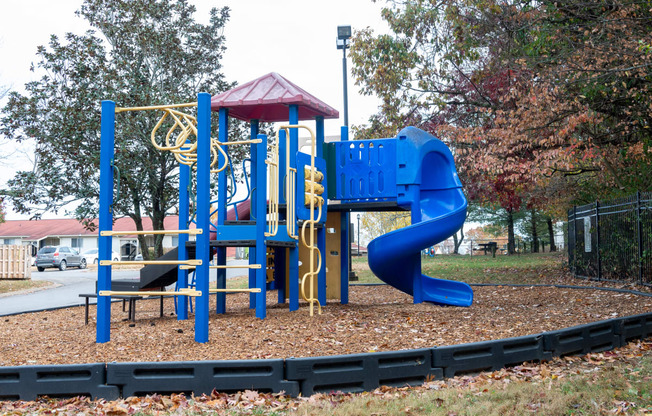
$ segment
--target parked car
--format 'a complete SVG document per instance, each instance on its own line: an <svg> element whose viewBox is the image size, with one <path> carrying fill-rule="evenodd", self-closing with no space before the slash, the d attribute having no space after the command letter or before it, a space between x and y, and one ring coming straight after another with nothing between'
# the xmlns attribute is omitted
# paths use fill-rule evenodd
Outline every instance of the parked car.
<svg viewBox="0 0 652 416"><path fill-rule="evenodd" d="M35 264L39 272L43 272L45 268L59 268L59 270L64 271L68 267L78 267L82 269L86 268L87 262L85 258L79 254L78 250L65 246L44 246L37 252Z"/></svg>
<svg viewBox="0 0 652 416"><path fill-rule="evenodd" d="M94 249L90 249L86 250L82 253L82 255L85 259L87 264L98 264L99 260L98 259L98 250L99 249L95 248ZM112 260L114 261L118 261L120 257L117 253L113 251L112 254Z"/></svg>

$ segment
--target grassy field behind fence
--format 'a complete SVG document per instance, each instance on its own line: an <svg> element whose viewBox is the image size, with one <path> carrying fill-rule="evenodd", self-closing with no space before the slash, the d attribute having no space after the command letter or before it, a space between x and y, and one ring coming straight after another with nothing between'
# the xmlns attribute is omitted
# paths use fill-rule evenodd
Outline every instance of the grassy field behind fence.
<svg viewBox="0 0 652 416"><path fill-rule="evenodd" d="M459 255L437 255L433 257L422 257L422 273L431 277L463 281L469 283L508 283L512 284L521 283L533 284L540 283L543 277L553 277L552 275L560 273L565 257L558 253L543 253L541 254L528 254L517 256L509 256L499 255L494 258L490 255L463 256ZM376 283L380 282L369 269L366 257L353 257L353 269L359 277L358 283Z"/></svg>

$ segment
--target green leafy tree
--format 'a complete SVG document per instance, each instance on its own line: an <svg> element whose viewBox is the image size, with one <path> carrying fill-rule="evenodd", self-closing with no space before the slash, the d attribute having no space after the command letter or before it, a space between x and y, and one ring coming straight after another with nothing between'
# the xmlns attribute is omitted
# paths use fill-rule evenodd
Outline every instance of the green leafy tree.
<svg viewBox="0 0 652 416"><path fill-rule="evenodd" d="M17 172L3 193L17 211L37 218L45 212L56 212L72 202L78 204L74 211L76 217L91 226L90 220L97 217L99 188L100 102L105 99L114 100L120 108L196 101L196 93L205 91L215 94L231 88L220 71L225 44L223 29L229 17L229 8L211 9L208 24L197 23L194 16L195 8L185 0L85 0L77 14L88 21L92 29L83 34L67 33L62 39L52 34L47 46L38 47L36 66L31 69L42 75L40 79L25 85L25 94L11 92L3 112L1 133L18 142L32 140L36 143L35 170ZM116 117L116 139L115 164L119 169L120 199L113 202L114 217L127 216L133 219L139 231L143 228L142 217L151 217L154 229L163 229L164 216L172 212L178 201L178 168L172 153L156 150L150 141L150 133L163 113L149 111L120 113ZM155 254L162 255L162 240L160 236L155 239ZM140 241L144 256L149 256L148 243L141 236Z"/></svg>
<svg viewBox="0 0 652 416"><path fill-rule="evenodd" d="M6 216L6 211L4 202L4 198L0 198L0 223L5 222ZM8 93L10 89L8 87L0 85L0 100L4 99L4 98ZM0 139L0 147L5 148L6 142L4 137ZM3 152L4 153L0 155L0 159L3 159L7 157L7 154Z"/></svg>
<svg viewBox="0 0 652 416"><path fill-rule="evenodd" d="M410 225L411 221L409 212L401 211L389 211L385 212L365 212L361 217L361 228L371 239L376 238L391 231L399 229Z"/></svg>

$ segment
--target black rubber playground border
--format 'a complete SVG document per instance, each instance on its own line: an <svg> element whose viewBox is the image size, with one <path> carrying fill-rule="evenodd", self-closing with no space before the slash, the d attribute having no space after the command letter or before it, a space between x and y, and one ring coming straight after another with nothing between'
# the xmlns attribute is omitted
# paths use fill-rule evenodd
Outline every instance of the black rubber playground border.
<svg viewBox="0 0 652 416"><path fill-rule="evenodd" d="M86 396L111 400L135 395L180 393L209 394L215 389L221 392L233 392L251 390L308 396L317 393L370 391L382 385L393 386L421 385L427 378L443 379L462 374L496 370L525 362L539 362L555 357L605 351L620 347L633 340L652 337L652 312L643 314L611 319L558 330L519 337L466 344L400 351L317 357L258 360L118 363L0 367L0 400L33 400L40 396L59 397ZM565 285L539 285L477 284L477 286L536 287L605 290L651 297L652 294L623 289Z"/></svg>

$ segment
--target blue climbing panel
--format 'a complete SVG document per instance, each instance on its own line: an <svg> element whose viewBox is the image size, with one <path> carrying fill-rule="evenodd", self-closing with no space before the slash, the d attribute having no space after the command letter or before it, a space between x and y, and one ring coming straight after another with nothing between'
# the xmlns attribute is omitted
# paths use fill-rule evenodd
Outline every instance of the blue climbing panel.
<svg viewBox="0 0 652 416"><path fill-rule="evenodd" d="M305 153L297 152L296 156L297 176L297 209L296 214L298 219L305 220L311 219L309 205L304 204L304 196L306 192L305 187L306 189L305 182L311 178L305 176L305 167L310 168L311 162L311 156ZM320 184L327 189L327 172L325 159L319 157L315 157L315 166L317 170L323 174L323 179ZM321 215L319 223L325 224L327 217L327 208L325 204L322 209ZM326 200L327 196L324 192L323 198Z"/></svg>
<svg viewBox="0 0 652 416"><path fill-rule="evenodd" d="M329 143L328 146L333 146L329 151L331 159L329 168L335 168L335 178L334 194L329 193L330 198L352 202L367 202L396 200L397 193L396 178L396 152L397 146L396 139L376 139L374 140L360 140Z"/></svg>

